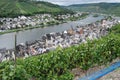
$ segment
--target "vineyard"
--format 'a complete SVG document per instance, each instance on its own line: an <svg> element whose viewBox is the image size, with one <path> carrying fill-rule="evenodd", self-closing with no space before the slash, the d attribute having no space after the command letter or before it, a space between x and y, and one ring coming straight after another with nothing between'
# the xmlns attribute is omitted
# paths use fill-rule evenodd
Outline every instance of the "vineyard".
<svg viewBox="0 0 120 80"><path fill-rule="evenodd" d="M63 8L59 6L48 2L38 1L39 2L29 0L25 1L26 0L0 0L0 17L16 17L20 15L25 15L27 16L37 14L47 13L56 14L60 14L73 13L73 12L65 8Z"/></svg>
<svg viewBox="0 0 120 80"><path fill-rule="evenodd" d="M16 63L16 65L14 61L7 61L0 64L0 80L73 80L74 76L70 72L70 70L74 68L79 67L84 70L88 70L90 68L95 66L99 66L110 62L115 59L120 57L120 25L117 25L110 29L109 35L106 36L99 39L100 40L89 41L89 39L87 43L84 43L76 46L72 46L68 48L64 49L62 49L59 47L54 51L40 55L31 57L24 59L17 59Z"/></svg>

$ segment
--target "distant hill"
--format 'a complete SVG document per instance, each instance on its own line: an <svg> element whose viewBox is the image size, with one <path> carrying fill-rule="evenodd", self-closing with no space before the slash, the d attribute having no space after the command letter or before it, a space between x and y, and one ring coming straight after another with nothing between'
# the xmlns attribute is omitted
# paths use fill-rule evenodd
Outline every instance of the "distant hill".
<svg viewBox="0 0 120 80"><path fill-rule="evenodd" d="M92 12L99 13L112 14L119 16L120 16L120 3L94 3L90 4L79 4L67 6L66 8L70 9L74 11L78 11L87 12Z"/></svg>
<svg viewBox="0 0 120 80"><path fill-rule="evenodd" d="M0 0L0 17L14 17L20 15L32 15L38 13L50 13L54 14L61 13L61 14L66 13L71 13L73 12L69 10L61 7L57 5L47 2L40 1L30 0Z"/></svg>

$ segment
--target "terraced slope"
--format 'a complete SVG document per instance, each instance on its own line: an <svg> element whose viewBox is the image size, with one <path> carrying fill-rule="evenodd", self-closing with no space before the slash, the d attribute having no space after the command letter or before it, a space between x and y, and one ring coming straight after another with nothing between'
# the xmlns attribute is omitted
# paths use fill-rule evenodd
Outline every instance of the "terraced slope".
<svg viewBox="0 0 120 80"><path fill-rule="evenodd" d="M0 0L0 17L14 17L20 15L32 15L38 13L50 13L54 14L59 13L63 14L64 13L68 13L71 12L69 13L73 12L69 10L61 7L57 5L51 3L40 1L36 1L22 0Z"/></svg>
<svg viewBox="0 0 120 80"><path fill-rule="evenodd" d="M120 16L120 3L93 3L89 4L79 4L67 6L66 8L76 11L89 12L102 13L107 14L111 14L115 15Z"/></svg>

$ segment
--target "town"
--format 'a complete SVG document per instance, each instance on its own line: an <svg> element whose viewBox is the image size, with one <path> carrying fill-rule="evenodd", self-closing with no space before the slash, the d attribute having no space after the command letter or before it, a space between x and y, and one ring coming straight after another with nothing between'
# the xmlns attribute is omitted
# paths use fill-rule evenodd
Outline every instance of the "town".
<svg viewBox="0 0 120 80"><path fill-rule="evenodd" d="M70 14L62 15L58 15L54 16L56 15L46 14L37 14L33 16L19 16L15 18L0 18L0 32L3 32L8 30L17 29L32 28L40 26L43 26L58 24L69 21L75 18L79 19L80 18L82 17L84 13L78 13L74 14Z"/></svg>
<svg viewBox="0 0 120 80"><path fill-rule="evenodd" d="M92 40L101 38L103 36L107 35L110 28L115 25L119 23L120 23L120 21L113 19L102 19L104 20L93 22L95 23L88 24L84 26L76 26L76 28L72 28L68 30L66 30L60 33L61 32L56 33L54 32L47 34L43 35L42 39L34 41L35 42L26 41L25 45L24 43L20 43L20 44L16 46L16 54L15 53L15 49L6 50L5 48L0 50L0 61L2 62L8 60L14 60L16 55L16 57L20 57L25 58L33 55L37 55L48 52L49 51L54 50L58 47L65 48L69 47L73 45L77 45L83 43L87 43L87 40Z"/></svg>

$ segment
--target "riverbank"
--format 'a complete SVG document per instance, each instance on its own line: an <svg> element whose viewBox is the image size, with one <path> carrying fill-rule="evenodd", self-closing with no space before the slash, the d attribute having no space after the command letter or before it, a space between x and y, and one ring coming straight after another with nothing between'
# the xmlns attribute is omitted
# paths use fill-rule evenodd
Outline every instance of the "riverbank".
<svg viewBox="0 0 120 80"><path fill-rule="evenodd" d="M40 26L28 27L20 28L18 29L8 30L1 32L0 31L0 35L8 33L17 32L27 30L38 28L45 28L45 26L49 26L61 24L63 23L55 23L55 24L42 25L41 26L39 25ZM64 23L66 22L62 22Z"/></svg>

